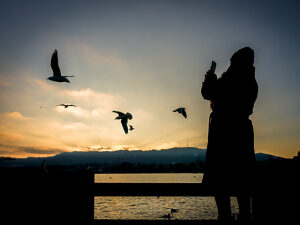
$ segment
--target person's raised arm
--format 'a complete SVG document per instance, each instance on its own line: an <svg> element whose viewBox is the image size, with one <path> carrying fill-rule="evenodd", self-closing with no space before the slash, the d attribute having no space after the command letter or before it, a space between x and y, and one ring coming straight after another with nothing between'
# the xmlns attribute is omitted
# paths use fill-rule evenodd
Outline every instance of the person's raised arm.
<svg viewBox="0 0 300 225"><path fill-rule="evenodd" d="M205 75L205 79L202 85L201 92L204 99L209 100L213 100L215 96L216 88L216 84L217 78L216 74L215 74L210 70L208 70Z"/></svg>

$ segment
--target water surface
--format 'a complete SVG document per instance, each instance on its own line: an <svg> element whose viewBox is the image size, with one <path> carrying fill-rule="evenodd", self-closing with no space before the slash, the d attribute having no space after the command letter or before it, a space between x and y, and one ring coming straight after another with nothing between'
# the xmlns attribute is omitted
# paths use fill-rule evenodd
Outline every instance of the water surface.
<svg viewBox="0 0 300 225"><path fill-rule="evenodd" d="M213 197L189 196L180 196L172 197L168 196L154 197L146 197L109 196L101 197L97 196L94 200L94 218L97 219L124 220L167 220L166 215L170 214L172 220L206 220L217 219L217 208ZM202 183L203 173L149 173L147 174L95 174L95 183ZM231 198L232 208L232 213L238 213L238 208L236 198ZM176 212L171 213L171 209Z"/></svg>

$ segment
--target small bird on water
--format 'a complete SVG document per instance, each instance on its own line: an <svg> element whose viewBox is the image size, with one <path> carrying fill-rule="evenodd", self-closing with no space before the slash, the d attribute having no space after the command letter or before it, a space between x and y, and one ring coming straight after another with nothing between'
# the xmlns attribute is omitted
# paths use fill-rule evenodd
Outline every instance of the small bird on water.
<svg viewBox="0 0 300 225"><path fill-rule="evenodd" d="M165 218L170 220L171 216L169 212L167 215L164 215L160 218Z"/></svg>
<svg viewBox="0 0 300 225"><path fill-rule="evenodd" d="M177 113L181 114L186 118L187 118L187 114L186 113L185 108L179 107L181 108L177 108L176 110L173 110L173 112L179 112Z"/></svg>
<svg viewBox="0 0 300 225"><path fill-rule="evenodd" d="M170 209L171 214L173 215L173 213L179 212L179 209L171 208L167 208Z"/></svg>
<svg viewBox="0 0 300 225"><path fill-rule="evenodd" d="M66 82L70 83L70 81L66 78L69 77L75 77L73 76L62 76L61 73L58 62L58 56L56 48L52 55L51 60L51 67L53 72L53 76L46 78L52 81L59 82Z"/></svg>
<svg viewBox="0 0 300 225"><path fill-rule="evenodd" d="M115 118L116 120L120 119L121 121L122 126L125 133L126 134L128 133L128 129L127 122L128 124L128 119L131 120L133 118L131 114L127 112L126 114L122 112L116 111L111 111L118 114L119 115Z"/></svg>
<svg viewBox="0 0 300 225"><path fill-rule="evenodd" d="M63 106L65 108L72 107L70 106L76 107L76 105L70 104L60 104L56 106Z"/></svg>
<svg viewBox="0 0 300 225"><path fill-rule="evenodd" d="M172 208L171 207L171 212L172 214L178 212L180 210Z"/></svg>

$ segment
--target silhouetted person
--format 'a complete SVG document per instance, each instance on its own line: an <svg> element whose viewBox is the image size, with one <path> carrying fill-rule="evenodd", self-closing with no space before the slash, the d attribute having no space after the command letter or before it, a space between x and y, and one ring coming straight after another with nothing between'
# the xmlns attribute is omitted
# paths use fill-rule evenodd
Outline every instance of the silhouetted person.
<svg viewBox="0 0 300 225"><path fill-rule="evenodd" d="M254 52L250 47L245 47L234 53L230 60L230 65L226 72L225 71L219 79L210 69L206 74L201 91L204 99L210 100L212 110L209 120L209 129L205 171L203 181L216 190L216 194L215 198L218 210L220 220L231 220L231 211L229 191L235 190L238 194L238 199L240 215L239 216L241 220L250 220L250 193L255 169L254 134L252 123L249 117L252 113L254 103L257 97L258 87L255 77L254 56Z"/></svg>

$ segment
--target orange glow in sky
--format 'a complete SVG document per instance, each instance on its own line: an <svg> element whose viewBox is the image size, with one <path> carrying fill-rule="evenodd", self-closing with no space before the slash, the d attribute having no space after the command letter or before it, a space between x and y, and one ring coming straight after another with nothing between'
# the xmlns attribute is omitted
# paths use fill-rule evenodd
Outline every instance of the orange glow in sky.
<svg viewBox="0 0 300 225"><path fill-rule="evenodd" d="M208 70L212 59L217 62L216 74L219 76L228 68L231 55L239 48L249 46L255 50L256 77L259 87L258 98L251 117L255 131L255 151L286 157L293 157L300 150L300 140L299 65L299 31L287 27L298 27L300 19L292 4L288 4L286 10L274 3L269 8L250 3L246 6L242 3L233 2L200 4L199 1L191 1L189 5L183 1L175 1L171 4L166 1L134 1L130 3L99 1L90 5L74 2L71 8L65 3L57 3L11 6L8 0L1 8L2 19L0 25L4 33L0 38L1 47L0 62L0 156L25 157L32 156L36 157L53 155L66 151L103 151L123 149L132 150L146 150L188 146L206 149L210 104L202 98L200 91L205 72ZM62 74L74 76L69 78L70 83L56 83L45 79L52 75L50 61L53 50L58 49L59 64ZM128 134L124 134L120 121L115 119L116 115L113 110L132 113L133 117L129 122L135 129ZM178 107L185 107L188 115L187 119L172 111ZM57 107L61 103L77 105L69 108ZM278 21L277 14L282 15L282 20Z"/></svg>

